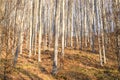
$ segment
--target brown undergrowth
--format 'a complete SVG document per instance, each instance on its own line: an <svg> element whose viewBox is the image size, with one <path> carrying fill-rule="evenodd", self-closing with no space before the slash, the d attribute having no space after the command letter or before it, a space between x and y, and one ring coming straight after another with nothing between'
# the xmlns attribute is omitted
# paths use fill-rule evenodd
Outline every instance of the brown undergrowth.
<svg viewBox="0 0 120 80"><path fill-rule="evenodd" d="M33 56L29 58L28 55L28 53L24 53L19 55L17 65L9 76L10 76L10 79L15 80L117 80L115 79L119 80L120 79L120 75L118 71L117 70L117 61L115 55L111 53L107 54L107 63L106 65L101 67L99 63L99 54L95 53L88 52L77 50L65 49L65 55L64 60L60 60L60 55L57 57L59 57L58 63L59 63L58 67L58 71L57 75L53 76L51 75L52 67L53 53L53 49L50 50L44 51L42 51L42 56L41 54L42 60L42 62L39 62L37 61L38 59L37 55L32 54ZM60 54L60 52L58 53Z"/></svg>

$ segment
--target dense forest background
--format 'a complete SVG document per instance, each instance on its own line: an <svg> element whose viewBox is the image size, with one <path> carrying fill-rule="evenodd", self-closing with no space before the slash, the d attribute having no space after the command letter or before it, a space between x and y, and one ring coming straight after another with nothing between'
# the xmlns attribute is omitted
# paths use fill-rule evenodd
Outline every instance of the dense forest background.
<svg viewBox="0 0 120 80"><path fill-rule="evenodd" d="M72 80L111 80L120 79L120 73L119 75L120 67L120 0L0 0L0 79L3 80L32 80Z"/></svg>

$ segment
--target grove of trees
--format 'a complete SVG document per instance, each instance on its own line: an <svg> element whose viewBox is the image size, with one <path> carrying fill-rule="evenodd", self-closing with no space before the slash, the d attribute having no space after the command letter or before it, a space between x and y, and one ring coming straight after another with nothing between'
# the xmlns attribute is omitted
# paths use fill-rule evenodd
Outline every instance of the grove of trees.
<svg viewBox="0 0 120 80"><path fill-rule="evenodd" d="M0 60L2 60L3 56L6 61L8 61L4 64L7 65L7 63L11 58L11 63L12 61L14 68L16 65L18 57L21 53L21 56L25 50L27 54L28 52L28 57L31 58L31 56L38 55L38 62L42 62L41 55L41 50L47 51L53 48L54 50L53 62L53 66L52 73L56 74L58 70L58 63L59 65L58 59L59 51L60 53L61 59L64 60L65 52L64 53L65 48L68 48L80 50L87 50L87 49L94 53L99 53L99 55L100 65L103 66L107 63L107 59L106 54L112 51L113 51L113 54L116 54L118 62L119 70L120 72L120 0L0 0Z"/></svg>

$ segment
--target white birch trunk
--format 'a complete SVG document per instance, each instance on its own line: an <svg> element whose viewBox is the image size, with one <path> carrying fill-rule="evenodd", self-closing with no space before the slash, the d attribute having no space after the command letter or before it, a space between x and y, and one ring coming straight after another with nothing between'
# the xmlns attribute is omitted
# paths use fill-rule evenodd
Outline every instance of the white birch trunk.
<svg viewBox="0 0 120 80"><path fill-rule="evenodd" d="M64 11L65 6L64 8L65 4L64 0L63 1L63 21L62 34L62 55L64 58L64 34L65 24L65 20L64 22L65 16L64 18L65 14L65 9Z"/></svg>
<svg viewBox="0 0 120 80"><path fill-rule="evenodd" d="M43 1L41 0L41 2L39 1L40 2L39 5L40 12L39 15L39 21L40 19L39 23L40 21L39 25L40 23L39 30L39 39L38 52L38 61L41 62L41 48L42 36L42 18L41 20L42 16L42 5Z"/></svg>
<svg viewBox="0 0 120 80"><path fill-rule="evenodd" d="M32 28L33 22L32 24L32 19L33 11L32 13L33 9L33 0L31 0L31 4L30 9L31 7L30 18L30 32L29 41L30 39L29 44L29 57L31 57L32 53Z"/></svg>
<svg viewBox="0 0 120 80"><path fill-rule="evenodd" d="M55 4L56 6L55 6L55 45L54 45L54 60L53 60L53 70L52 71L53 74L56 74L57 73L57 66L58 66L58 29L60 28L58 27L59 24L58 24L59 22L58 23L59 15L56 14L59 13L60 1L58 1L56 0L56 3ZM59 2L57 3L57 2ZM58 4L59 3L59 4Z"/></svg>

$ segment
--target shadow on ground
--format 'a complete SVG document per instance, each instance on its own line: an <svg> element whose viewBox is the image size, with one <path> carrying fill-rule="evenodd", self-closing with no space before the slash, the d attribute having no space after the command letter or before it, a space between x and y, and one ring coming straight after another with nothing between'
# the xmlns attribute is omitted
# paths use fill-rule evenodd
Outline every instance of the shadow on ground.
<svg viewBox="0 0 120 80"><path fill-rule="evenodd" d="M26 76L31 80L44 80L38 76L37 75L30 72L21 68L16 68L16 70L20 73L21 73ZM26 80L22 77L21 76L22 80Z"/></svg>
<svg viewBox="0 0 120 80"><path fill-rule="evenodd" d="M69 71L64 73L59 73L55 76L57 80L91 80L90 77L84 74L77 72L73 71Z"/></svg>

